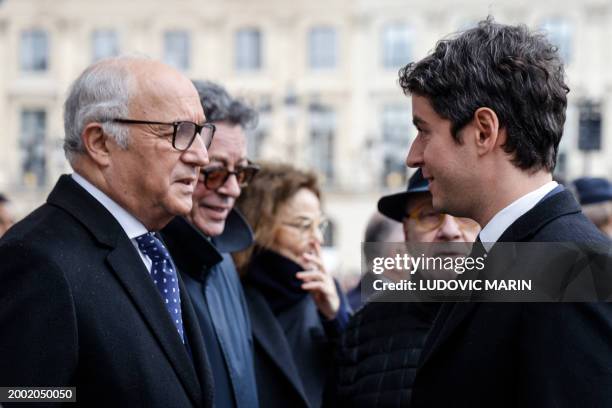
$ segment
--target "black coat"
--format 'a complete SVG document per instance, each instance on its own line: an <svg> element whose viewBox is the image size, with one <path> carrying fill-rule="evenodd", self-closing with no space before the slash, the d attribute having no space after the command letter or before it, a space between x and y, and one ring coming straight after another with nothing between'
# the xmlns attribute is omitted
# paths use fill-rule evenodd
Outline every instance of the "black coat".
<svg viewBox="0 0 612 408"><path fill-rule="evenodd" d="M182 342L154 284L136 249L114 217L93 197L68 176L62 176L45 204L14 226L0 242L0 384L4 386L76 386L77 402L83 406L134 407L212 407L212 379L195 314L183 283L179 278L184 326L191 356Z"/></svg>
<svg viewBox="0 0 612 408"><path fill-rule="evenodd" d="M351 319L341 338L337 352L334 380L330 384L331 390L326 406L333 407L370 408L381 407L405 407L409 406L413 384L419 359L425 340L439 307L439 303L387 302L379 298L365 304Z"/></svg>
<svg viewBox="0 0 612 408"><path fill-rule="evenodd" d="M473 303L447 303L442 306L423 350L413 390L412 406L417 407L587 407L612 407L612 305L608 303ZM543 200L513 223L500 237L499 242L579 242L610 245L608 241L582 213L579 206L569 191L562 191Z"/></svg>
<svg viewBox="0 0 612 408"><path fill-rule="evenodd" d="M214 379L215 391L215 406L220 408L229 407L258 408L257 386L254 371L252 332L245 299L239 277L229 252L243 250L252 243L252 231L237 210L233 209L229 213L222 235L209 239L183 217L176 217L162 231L163 237L187 289L199 322Z"/></svg>
<svg viewBox="0 0 612 408"><path fill-rule="evenodd" d="M260 249L253 257L243 283L250 316L255 348L254 356L260 407L317 407L322 404L325 385L333 369L333 353L336 342L349 317L348 302L345 295L337 288L341 303L337 318L331 321L324 321L310 295L301 288L301 283L293 274L303 269L300 265L277 253Z"/></svg>
<svg viewBox="0 0 612 408"><path fill-rule="evenodd" d="M245 284L244 291L250 316L254 342L254 359L260 407L269 408L282 408L289 407L294 408L309 407L309 405L298 370L294 362L293 355L282 328L276 318L264 297L253 287Z"/></svg>

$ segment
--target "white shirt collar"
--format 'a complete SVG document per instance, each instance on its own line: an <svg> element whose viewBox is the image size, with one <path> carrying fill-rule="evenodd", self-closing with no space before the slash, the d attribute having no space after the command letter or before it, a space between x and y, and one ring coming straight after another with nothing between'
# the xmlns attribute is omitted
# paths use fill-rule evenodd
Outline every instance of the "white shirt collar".
<svg viewBox="0 0 612 408"><path fill-rule="evenodd" d="M479 235L485 249L489 251L493 245L501 236L508 227L524 214L530 210L551 191L559 184L555 181L550 181L537 189L526 194L513 202L497 213L481 231Z"/></svg>
<svg viewBox="0 0 612 408"><path fill-rule="evenodd" d="M74 181L80 185L107 209L119 223L129 238L133 239L148 232L145 226L137 219L114 201L103 192L76 172L71 175Z"/></svg>

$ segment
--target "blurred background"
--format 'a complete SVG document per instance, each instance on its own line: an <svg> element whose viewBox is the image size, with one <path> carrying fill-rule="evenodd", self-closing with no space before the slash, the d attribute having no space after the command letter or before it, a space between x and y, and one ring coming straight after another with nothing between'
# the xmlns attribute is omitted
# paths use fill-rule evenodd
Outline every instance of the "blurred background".
<svg viewBox="0 0 612 408"><path fill-rule="evenodd" d="M249 158L286 161L318 172L325 188L324 208L332 223L326 238L328 266L343 280L360 272L360 242L368 219L382 194L403 190L410 172L403 164L415 131L411 123L410 99L401 93L397 72L402 65L425 56L441 36L470 27L489 13L502 23L521 23L543 30L558 47L565 62L570 89L566 126L557 166L557 176L568 181L583 175L610 177L612 173L612 128L608 119L612 116L612 0L553 1L491 0L452 1L372 0L83 0L0 0L0 190L8 196L17 220L41 204L61 173L71 172L62 149L63 130L62 106L69 84L92 61L124 53L139 53L160 59L180 69L190 78L216 80L231 92L249 100L260 112L259 126L249 134Z"/></svg>

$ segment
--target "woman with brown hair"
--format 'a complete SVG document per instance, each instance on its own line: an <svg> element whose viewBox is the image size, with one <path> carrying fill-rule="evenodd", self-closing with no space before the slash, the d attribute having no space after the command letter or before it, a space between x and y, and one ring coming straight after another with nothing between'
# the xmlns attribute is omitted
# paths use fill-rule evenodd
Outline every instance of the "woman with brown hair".
<svg viewBox="0 0 612 408"><path fill-rule="evenodd" d="M255 245L234 257L241 272L252 322L255 345L255 366L261 407L302 406L317 407L321 405L324 386L333 360L331 343L339 334L348 321L349 309L346 299L322 263L321 248L326 221L321 211L320 192L315 175L284 164L263 164L258 175L242 193L236 204L253 229Z"/></svg>

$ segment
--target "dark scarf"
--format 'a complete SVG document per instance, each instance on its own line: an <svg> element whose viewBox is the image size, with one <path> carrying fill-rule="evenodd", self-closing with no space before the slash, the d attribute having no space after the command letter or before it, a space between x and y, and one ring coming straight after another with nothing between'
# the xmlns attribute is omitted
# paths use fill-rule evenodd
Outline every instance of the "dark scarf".
<svg viewBox="0 0 612 408"><path fill-rule="evenodd" d="M303 267L282 255L276 252L258 247L254 251L247 271L246 278L247 282L256 288L264 296L275 315L280 313L303 299L309 293L301 288L303 282L294 276L296 273L304 270Z"/></svg>

